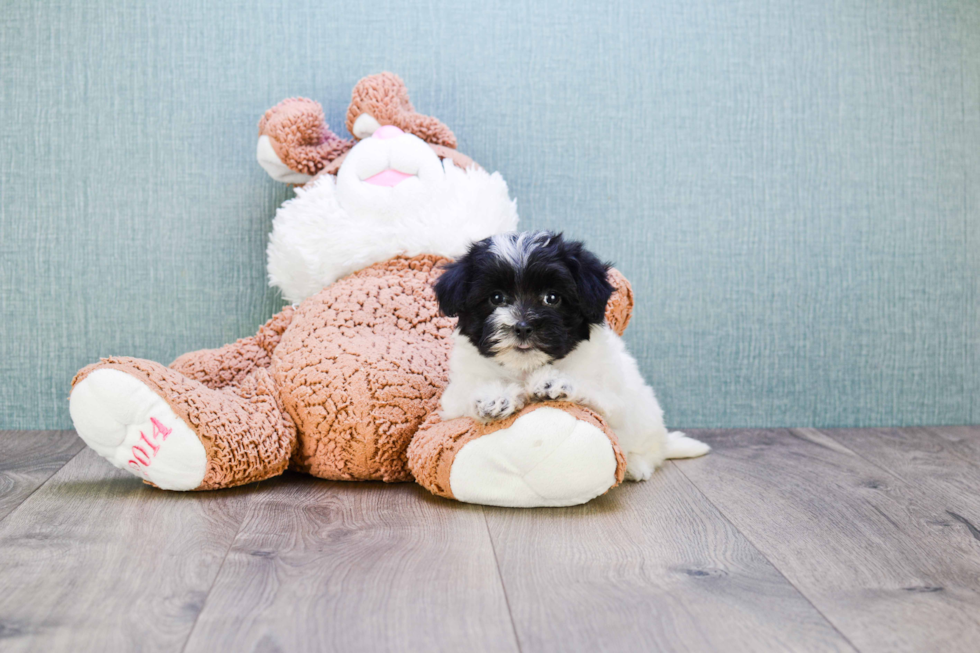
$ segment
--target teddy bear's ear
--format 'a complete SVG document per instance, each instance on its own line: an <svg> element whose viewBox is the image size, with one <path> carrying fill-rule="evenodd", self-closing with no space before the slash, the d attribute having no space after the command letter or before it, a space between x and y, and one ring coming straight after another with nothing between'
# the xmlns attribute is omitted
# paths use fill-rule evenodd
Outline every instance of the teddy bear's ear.
<svg viewBox="0 0 980 653"><path fill-rule="evenodd" d="M320 103L304 98L288 98L267 111L259 122L259 139L257 157L260 164L274 179L290 183L304 183L342 157L353 146L353 142L336 136L326 124Z"/></svg>
<svg viewBox="0 0 980 653"><path fill-rule="evenodd" d="M352 91L352 99L347 114L346 125L349 132L357 139L367 138L379 127L385 125L394 125L406 132L413 134L430 144L451 148L455 148L457 143L455 135L447 126L437 119L417 113L409 98L407 89L403 81L394 73L384 72L361 79Z"/></svg>

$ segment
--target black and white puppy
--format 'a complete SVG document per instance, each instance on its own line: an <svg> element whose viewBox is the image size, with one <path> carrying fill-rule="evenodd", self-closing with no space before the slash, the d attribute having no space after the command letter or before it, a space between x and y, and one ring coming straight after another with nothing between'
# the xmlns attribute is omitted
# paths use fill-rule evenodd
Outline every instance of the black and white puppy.
<svg viewBox="0 0 980 653"><path fill-rule="evenodd" d="M606 276L609 268L577 241L566 241L562 235L549 232L528 232L496 235L473 244L465 255L448 266L434 287L442 312L459 318L450 361L450 379L441 399L443 419L467 416L483 421L503 418L521 409L527 401L566 400L582 404L599 411L616 434L627 459L626 478L645 481L665 458L696 457L709 451L707 445L678 433L667 433L662 411L651 388L644 382L634 358L628 353L621 339L605 322L605 308L613 289Z"/></svg>

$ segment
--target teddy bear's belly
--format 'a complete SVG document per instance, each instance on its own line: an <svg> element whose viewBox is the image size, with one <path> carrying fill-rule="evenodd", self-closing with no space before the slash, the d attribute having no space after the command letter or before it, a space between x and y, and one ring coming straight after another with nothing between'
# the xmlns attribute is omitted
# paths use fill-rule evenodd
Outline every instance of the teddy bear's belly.
<svg viewBox="0 0 980 653"><path fill-rule="evenodd" d="M407 467L406 448L419 426L438 406L439 397L447 382L451 333L456 321L440 315L431 286L444 259L432 256L396 258L370 267L337 282L299 306L273 357L273 371L284 407L298 425L298 442L291 467L327 479L403 481L412 480Z"/></svg>

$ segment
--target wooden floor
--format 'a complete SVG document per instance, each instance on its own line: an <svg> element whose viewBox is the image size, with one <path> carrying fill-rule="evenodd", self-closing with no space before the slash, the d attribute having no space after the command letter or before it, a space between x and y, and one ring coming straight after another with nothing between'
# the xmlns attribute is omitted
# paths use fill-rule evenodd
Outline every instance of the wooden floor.
<svg viewBox="0 0 980 653"><path fill-rule="evenodd" d="M817 431L813 429L690 432L715 447L705 458L669 463L648 482L623 486L585 506L566 509L513 510L469 506L432 497L415 485L343 484L292 475L235 490L180 494L151 489L100 459L71 432L0 432L0 651L464 651L943 651L980 651L980 427Z"/></svg>

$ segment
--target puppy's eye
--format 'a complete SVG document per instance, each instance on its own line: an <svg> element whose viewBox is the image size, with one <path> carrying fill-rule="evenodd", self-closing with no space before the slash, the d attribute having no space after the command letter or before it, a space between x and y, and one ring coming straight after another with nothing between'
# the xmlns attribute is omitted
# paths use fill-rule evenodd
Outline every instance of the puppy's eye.
<svg viewBox="0 0 980 653"><path fill-rule="evenodd" d="M494 306L503 306L506 302L506 298L502 292L496 292L491 295L489 299L490 303Z"/></svg>
<svg viewBox="0 0 980 653"><path fill-rule="evenodd" d="M543 296L543 304L550 306L557 306L561 300L560 296L553 292L549 292Z"/></svg>

